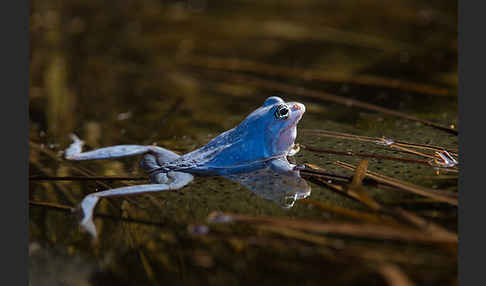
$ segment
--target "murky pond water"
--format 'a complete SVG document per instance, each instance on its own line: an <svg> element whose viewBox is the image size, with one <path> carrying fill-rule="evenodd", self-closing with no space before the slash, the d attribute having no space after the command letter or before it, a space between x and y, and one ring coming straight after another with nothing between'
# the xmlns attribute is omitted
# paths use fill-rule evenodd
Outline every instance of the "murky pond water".
<svg viewBox="0 0 486 286"><path fill-rule="evenodd" d="M68 135L74 131L92 148L121 144L158 145L182 153L194 150L222 132L235 126L272 94L305 104L306 112L299 124L297 142L303 147L295 157L296 163L316 167L340 176L352 176L354 172L336 164L340 161L358 166L363 159L369 159L367 170L442 194L457 193L457 168L437 170L427 163L428 157L368 141L315 134L314 129L435 146L457 151L457 4L452 1L368 1L227 1L215 3L202 1L31 1L30 171L30 280L32 285L321 285L388 285L399 282L420 285L455 285L457 278L457 244L446 239L457 232L457 206L364 179L362 191L383 208L378 210L358 196L346 195L309 174L305 176L312 188L311 196L288 210L260 197L236 183L220 177L199 177L181 190L102 200L95 211L99 238L95 244L87 234L79 230L77 218L70 210L88 193L120 186L144 183L148 180L87 180L91 177L144 177L137 158L103 161L68 162L62 159L62 152L70 143ZM207 216L216 211L243 216L228 224L209 224ZM389 226L410 236L376 230L376 225ZM427 149L413 149L431 156L435 153ZM426 226L419 224L413 215L426 221ZM409 215L396 216L402 210ZM344 229L350 223L353 230Z"/></svg>

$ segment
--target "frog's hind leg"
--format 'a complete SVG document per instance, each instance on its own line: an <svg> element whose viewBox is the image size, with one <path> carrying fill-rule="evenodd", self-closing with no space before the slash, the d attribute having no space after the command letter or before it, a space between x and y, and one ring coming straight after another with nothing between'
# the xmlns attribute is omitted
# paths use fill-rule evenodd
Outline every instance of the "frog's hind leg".
<svg viewBox="0 0 486 286"><path fill-rule="evenodd" d="M139 185L123 187L94 193L87 195L80 204L79 207L83 214L82 220L80 224L82 228L95 237L97 235L95 226L92 219L94 209L101 198L119 196L141 194L151 192L155 192L180 189L193 180L193 175L180 172L154 172L150 177L151 184ZM161 164L175 160L180 156L172 151L156 146L130 145L122 145L106 147L86 152L82 152L83 141L79 139L76 135L72 134L70 138L74 141L65 152L66 159L71 160L91 160L115 158L145 154L142 163L142 167L147 171L159 168Z"/></svg>
<svg viewBox="0 0 486 286"><path fill-rule="evenodd" d="M73 142L65 151L65 158L69 160L93 160L108 159L124 157L137 155L149 153L154 153L158 156L166 156L178 155L170 151L160 147L155 146L133 145L120 145L100 148L98 149L86 152L82 152L82 147L85 143L75 135L71 133L71 138Z"/></svg>
<svg viewBox="0 0 486 286"><path fill-rule="evenodd" d="M90 233L93 237L97 236L96 228L93 222L93 212L98 202L101 198L131 195L172 190L176 190L183 187L193 180L193 176L190 174L179 172L171 172L167 173L160 173L152 179L157 182L154 184L149 184L129 186L93 193L86 196L80 204L79 207L84 215L80 224L82 228Z"/></svg>
<svg viewBox="0 0 486 286"><path fill-rule="evenodd" d="M161 165L165 163L171 162L180 157L180 155L166 149L160 148L162 150L157 150L157 152L146 153L140 163L141 167L148 173L150 173L150 181L155 184L159 183L161 180L164 181L164 176L168 175L164 172L154 170L160 169Z"/></svg>

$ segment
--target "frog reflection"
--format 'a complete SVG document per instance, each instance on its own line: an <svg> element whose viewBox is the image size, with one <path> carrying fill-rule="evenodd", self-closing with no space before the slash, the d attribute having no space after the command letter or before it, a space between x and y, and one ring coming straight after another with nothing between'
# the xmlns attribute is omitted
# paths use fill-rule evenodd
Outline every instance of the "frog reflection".
<svg viewBox="0 0 486 286"><path fill-rule="evenodd" d="M296 200L305 198L310 195L310 188L304 179L301 178L298 171L291 169L292 165L288 166L289 163L286 158L280 158L269 161L267 166L265 167L248 172L224 176L243 185L259 196L272 201L284 208L292 208Z"/></svg>
<svg viewBox="0 0 486 286"><path fill-rule="evenodd" d="M298 150L294 145L297 132L296 127L305 111L305 105L295 102L284 102L281 98L273 96L266 99L263 105L246 117L238 126L223 133L213 139L205 146L183 155L179 155L162 147L137 145L121 145L106 147L82 153L83 141L73 134L71 137L74 141L65 152L65 158L69 160L87 160L108 159L138 155L144 155L140 165L150 176L151 184L129 186L93 193L86 196L80 204L83 216L80 226L96 237L96 229L92 219L93 211L99 199L106 197L129 195L179 189L183 187L193 180L193 174L202 175L216 175L223 176L240 183L264 198L272 200L285 207L291 207L296 200L310 195L310 188L291 164L287 160L287 156L293 156Z"/></svg>

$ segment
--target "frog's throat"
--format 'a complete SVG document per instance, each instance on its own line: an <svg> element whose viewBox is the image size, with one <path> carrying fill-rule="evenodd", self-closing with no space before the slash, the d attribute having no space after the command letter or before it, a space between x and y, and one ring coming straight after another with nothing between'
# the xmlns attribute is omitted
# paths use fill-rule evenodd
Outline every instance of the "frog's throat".
<svg viewBox="0 0 486 286"><path fill-rule="evenodd" d="M278 136L277 136L275 141L274 142L275 147L277 146L279 141L281 140L282 136L286 136L286 133L287 133L293 128L297 129L297 124L300 120L302 116L301 114L300 116L296 116L290 124L286 127L279 131ZM292 136L291 141L286 152L291 149L296 139L296 135L295 133L295 137L290 134L287 135L288 136Z"/></svg>

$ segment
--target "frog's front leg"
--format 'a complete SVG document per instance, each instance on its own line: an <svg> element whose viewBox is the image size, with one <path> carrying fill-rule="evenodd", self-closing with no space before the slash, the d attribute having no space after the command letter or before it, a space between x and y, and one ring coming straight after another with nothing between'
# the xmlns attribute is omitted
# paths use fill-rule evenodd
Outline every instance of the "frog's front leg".
<svg viewBox="0 0 486 286"><path fill-rule="evenodd" d="M84 141L80 140L75 134L71 134L70 136L73 142L65 151L65 158L69 160L93 160L108 159L124 157L137 155L149 153L153 153L160 157L174 158L178 158L178 155L166 149L157 146L135 145L121 145L106 147L101 148L86 152L82 152L82 146L84 145Z"/></svg>
<svg viewBox="0 0 486 286"><path fill-rule="evenodd" d="M300 145L298 144L293 144L288 153L287 152L287 156L293 156L300 151Z"/></svg>
<svg viewBox="0 0 486 286"><path fill-rule="evenodd" d="M85 230L89 232L93 237L97 236L96 228L93 222L93 212L98 202L101 198L141 194L146 193L180 189L193 180L193 176L190 174L179 172L171 172L167 173L160 173L153 177L158 183L153 184L149 184L129 186L93 193L86 196L80 204L79 206L83 214L83 217L80 226Z"/></svg>

